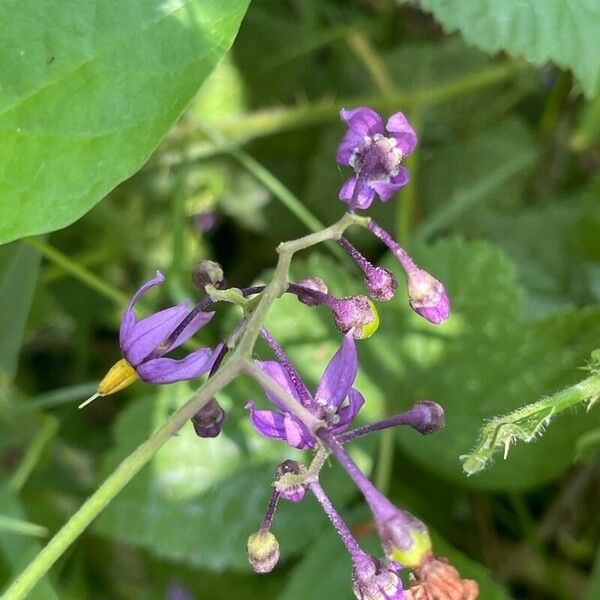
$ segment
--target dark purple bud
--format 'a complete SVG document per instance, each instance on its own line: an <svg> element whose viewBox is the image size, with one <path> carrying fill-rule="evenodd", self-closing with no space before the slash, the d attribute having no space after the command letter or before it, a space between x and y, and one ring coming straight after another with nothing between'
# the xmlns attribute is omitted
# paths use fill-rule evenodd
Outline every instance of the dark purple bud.
<svg viewBox="0 0 600 600"><path fill-rule="evenodd" d="M269 531L260 530L249 536L247 543L248 560L253 568L257 573L267 573L273 570L277 563L280 555L278 542L275 536Z"/></svg>
<svg viewBox="0 0 600 600"><path fill-rule="evenodd" d="M217 212L213 210L198 213L194 215L194 219L196 226L201 233L208 233L213 230L216 224L217 220Z"/></svg>
<svg viewBox="0 0 600 600"><path fill-rule="evenodd" d="M395 276L387 269L380 267L372 267L368 272L365 278L365 282L370 294L373 299L381 301L387 301L393 298L398 282Z"/></svg>
<svg viewBox="0 0 600 600"><path fill-rule="evenodd" d="M407 289L410 301L410 305L414 311L433 324L441 324L449 317L450 311L450 304L448 296L442 283L420 268L415 268L408 272L408 276Z"/></svg>
<svg viewBox="0 0 600 600"><path fill-rule="evenodd" d="M402 581L397 573L397 569L386 565L375 559L363 560L358 564L355 565L353 572L353 590L355 595L358 600L404 600Z"/></svg>
<svg viewBox="0 0 600 600"><path fill-rule="evenodd" d="M280 497L295 502L299 502L304 498L305 492L305 487L302 479L306 472L306 468L295 461L291 460L286 460L277 467L276 474L276 478L274 484L275 489L279 492Z"/></svg>
<svg viewBox="0 0 600 600"><path fill-rule="evenodd" d="M213 438L218 436L221 432L225 417L225 411L214 398L213 398L196 413L192 418L192 423L195 431L198 436L204 438Z"/></svg>
<svg viewBox="0 0 600 600"><path fill-rule="evenodd" d="M297 285L310 290L313 290L322 294L327 294L328 290L327 286L321 278L317 277L309 277L298 282ZM322 301L315 297L300 290L297 294L298 300L309 306L316 306L322 304Z"/></svg>
<svg viewBox="0 0 600 600"><path fill-rule="evenodd" d="M201 290L204 291L207 285L212 285L218 289L222 289L226 286L222 266L215 262L210 260L200 260L195 266L192 271L192 280L197 287Z"/></svg>
<svg viewBox="0 0 600 600"><path fill-rule="evenodd" d="M409 410L403 415L406 420L406 423L416 430L423 434L429 434L437 431L441 429L445 426L445 416L443 408L435 402L431 401L419 401Z"/></svg>
<svg viewBox="0 0 600 600"><path fill-rule="evenodd" d="M369 298L365 296L354 296L346 298L334 299L329 303L334 315L334 321L337 328L345 334L352 329L354 338L359 339L367 338L374 334L379 326L379 315L377 310Z"/></svg>

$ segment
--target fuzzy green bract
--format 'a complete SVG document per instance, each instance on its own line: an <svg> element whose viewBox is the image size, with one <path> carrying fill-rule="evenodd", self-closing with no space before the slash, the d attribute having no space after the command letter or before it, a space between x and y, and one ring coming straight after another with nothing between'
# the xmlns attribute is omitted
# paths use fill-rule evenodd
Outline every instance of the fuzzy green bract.
<svg viewBox="0 0 600 600"><path fill-rule="evenodd" d="M0 146L0 243L58 229L76 221L118 184L139 169L182 112L232 42L250 0L223 0L215 3L198 0L102 0L25 0L0 3Z"/></svg>
<svg viewBox="0 0 600 600"><path fill-rule="evenodd" d="M420 5L427 10L431 11L446 29L452 31L459 30L469 43L474 44L487 51L496 53L505 50L511 54L524 57L533 62L542 65L549 60L564 68L572 69L580 81L587 96L594 96L600 88L600 54L598 46L598 32L600 28L600 4L595 0L504 0L468 0L421 0Z"/></svg>

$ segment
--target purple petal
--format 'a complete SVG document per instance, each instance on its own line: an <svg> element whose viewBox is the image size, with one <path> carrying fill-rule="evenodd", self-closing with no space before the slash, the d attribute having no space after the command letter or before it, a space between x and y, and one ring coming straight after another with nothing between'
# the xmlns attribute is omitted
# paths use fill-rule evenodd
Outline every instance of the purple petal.
<svg viewBox="0 0 600 600"><path fill-rule="evenodd" d="M284 390L294 398L300 402L300 399L297 391L283 366L279 363L275 361L257 361L258 365L265 374ZM285 412L289 411L276 394L264 388L263 390L270 401L281 410Z"/></svg>
<svg viewBox="0 0 600 600"><path fill-rule="evenodd" d="M170 346L169 351L181 345L186 341L211 320L215 313L216 312L202 312L202 311L197 314L178 336L174 343Z"/></svg>
<svg viewBox="0 0 600 600"><path fill-rule="evenodd" d="M351 388L348 394L349 404L343 407L337 412L339 419L338 423L330 429L334 434L342 431L347 427L357 414L365 402L364 398L357 389Z"/></svg>
<svg viewBox="0 0 600 600"><path fill-rule="evenodd" d="M294 417L287 413L283 414L278 412L263 410L256 410L253 402L247 402L246 407L250 413L251 422L258 433L264 436L285 441L292 447L300 449L306 449L311 448L314 444L314 440L307 428Z"/></svg>
<svg viewBox="0 0 600 600"><path fill-rule="evenodd" d="M168 337L188 313L188 306L186 302L177 306L165 309L135 323L122 338L120 344L123 355L130 364L135 367L159 345L164 339Z"/></svg>
<svg viewBox="0 0 600 600"><path fill-rule="evenodd" d="M365 209L369 207L375 197L375 191L368 185L363 184L361 187L356 204L356 208ZM351 177L345 182L340 191L339 197L342 201L350 203L352 199L357 179L357 175Z"/></svg>
<svg viewBox="0 0 600 600"><path fill-rule="evenodd" d="M336 161L340 164L350 166L350 160L354 152L364 146L365 141L363 136L350 129L345 134L337 150L336 157Z"/></svg>
<svg viewBox="0 0 600 600"><path fill-rule="evenodd" d="M163 283L165 278L160 271L157 271L155 277L141 286L133 296L126 308L120 326L120 343L122 344L137 321L133 311L133 307L141 296L145 294L147 290L156 285Z"/></svg>
<svg viewBox="0 0 600 600"><path fill-rule="evenodd" d="M374 181L369 184L379 196L382 202L385 202L392 198L395 193L407 184L409 180L409 176L408 171L400 165L398 174L391 178L389 182Z"/></svg>
<svg viewBox="0 0 600 600"><path fill-rule="evenodd" d="M404 155L410 154L414 149L417 143L417 137L416 133L402 112L398 112L391 116L386 124L386 128L397 141L397 145L402 151Z"/></svg>
<svg viewBox="0 0 600 600"><path fill-rule="evenodd" d="M356 349L352 330L344 336L342 345L333 357L327 366L322 377L315 395L315 399L319 404L331 406L336 408L340 406L346 397L356 377L358 366Z"/></svg>
<svg viewBox="0 0 600 600"><path fill-rule="evenodd" d="M151 383L162 384L192 379L200 376L209 371L220 350L221 344L214 351L209 348L202 348L191 353L183 359L179 360L167 358L158 358L149 360L137 366L136 370L140 378Z"/></svg>
<svg viewBox="0 0 600 600"><path fill-rule="evenodd" d="M364 136L371 136L384 133L383 123L379 114L369 107L357 107L359 108L348 110L343 108L340 112L340 116L346 123L349 129L364 138Z"/></svg>

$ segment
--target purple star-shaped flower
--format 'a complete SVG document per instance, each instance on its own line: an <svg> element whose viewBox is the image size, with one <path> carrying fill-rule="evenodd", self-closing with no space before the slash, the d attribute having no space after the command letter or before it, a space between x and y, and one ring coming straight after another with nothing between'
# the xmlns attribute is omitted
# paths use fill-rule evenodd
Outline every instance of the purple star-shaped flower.
<svg viewBox="0 0 600 600"><path fill-rule="evenodd" d="M348 129L337 151L336 160L340 164L352 167L356 173L346 181L340 190L339 197L342 201L349 203L351 209L367 209L377 194L383 203L388 200L401 188L408 183L409 177L407 170L401 165L401 161L414 150L417 142L417 135L402 112L398 112L391 116L384 127L381 116L369 107L361 107L351 110L342 109L340 115L347 125Z"/></svg>
<svg viewBox="0 0 600 600"><path fill-rule="evenodd" d="M164 282L164 276L157 271L156 276L141 286L131 299L124 313L120 327L119 338L121 350L124 358L135 371L140 378L148 382L162 384L191 379L208 372L220 350L220 345L214 351L210 348L202 348L191 353L179 360L164 357L161 355L180 346L213 318L214 312L199 312L166 347L160 349L160 356L152 357L158 346L168 339L189 312L189 307L187 302L160 311L144 319L137 320L133 309L135 304L150 288Z"/></svg>
<svg viewBox="0 0 600 600"><path fill-rule="evenodd" d="M342 345L326 367L313 398L301 381L293 381L285 367L277 361L258 361L260 368L276 383L316 416L327 423L329 431L336 433L343 431L357 414L364 402L364 397L352 385L357 374L358 364L354 338L351 331L344 336ZM256 410L254 402L248 402L246 406L250 413L252 423L257 432L265 436L286 441L290 446L300 449L310 449L316 442L311 433L302 422L292 415L275 394L265 389L265 395L280 411Z"/></svg>

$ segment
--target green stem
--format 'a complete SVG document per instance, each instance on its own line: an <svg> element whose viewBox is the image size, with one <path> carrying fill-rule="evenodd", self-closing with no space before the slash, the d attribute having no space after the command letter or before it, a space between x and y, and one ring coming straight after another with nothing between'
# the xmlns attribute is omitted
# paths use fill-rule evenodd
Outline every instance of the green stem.
<svg viewBox="0 0 600 600"><path fill-rule="evenodd" d="M309 105L289 108L272 108L258 111L242 117L224 119L216 124L217 129L226 136L235 140L244 141L258 137L324 123L338 118L340 107L367 105L377 110L397 110L400 105L406 110L429 107L473 92L479 89L503 82L529 66L523 62L512 61L495 65L438 86L410 91L396 91L389 95L380 94L373 96L354 97L338 100L327 100Z"/></svg>
<svg viewBox="0 0 600 600"><path fill-rule="evenodd" d="M388 70L368 36L364 35L361 31L353 30L348 35L346 39L347 43L353 52L366 68L373 81L384 95L392 96L397 91L392 78Z"/></svg>
<svg viewBox="0 0 600 600"><path fill-rule="evenodd" d="M261 294L259 302L249 317L247 327L237 347L228 362L201 386L191 399L171 416L166 423L155 432L118 466L97 490L67 522L6 591L0 600L19 600L25 597L58 559L78 537L166 442L182 428L186 422L214 396L242 371L250 372L253 376L258 377L249 364L249 359L267 314L274 301L286 291L291 260L295 253L324 241L339 239L347 228L355 224L365 226L369 219L346 213L338 222L323 230L289 242L281 243L278 249L279 258L273 279ZM281 390L275 385L274 392L281 396ZM287 397L281 397L282 402L290 401ZM311 421L310 426L317 425Z"/></svg>
<svg viewBox="0 0 600 600"><path fill-rule="evenodd" d="M45 448L57 433L58 429L58 420L54 417L45 417L42 428L38 431L29 445L25 454L18 467L12 476L9 485L14 491L19 492L23 487L29 477L42 456Z"/></svg>
<svg viewBox="0 0 600 600"><path fill-rule="evenodd" d="M117 289L111 286L97 276L73 261L68 257L44 241L40 238L31 237L22 240L38 251L45 257L60 268L103 296L116 304L120 307L124 306L129 302L129 297Z"/></svg>
<svg viewBox="0 0 600 600"><path fill-rule="evenodd" d="M190 400L172 415L166 423L155 432L117 467L117 468L57 533L6 591L0 600L19 600L26 597L36 584L47 572L56 561L137 473L148 463L153 456L172 436L176 434L187 421L219 391L229 383L240 371L241 365L239 361L228 363L206 382Z"/></svg>

